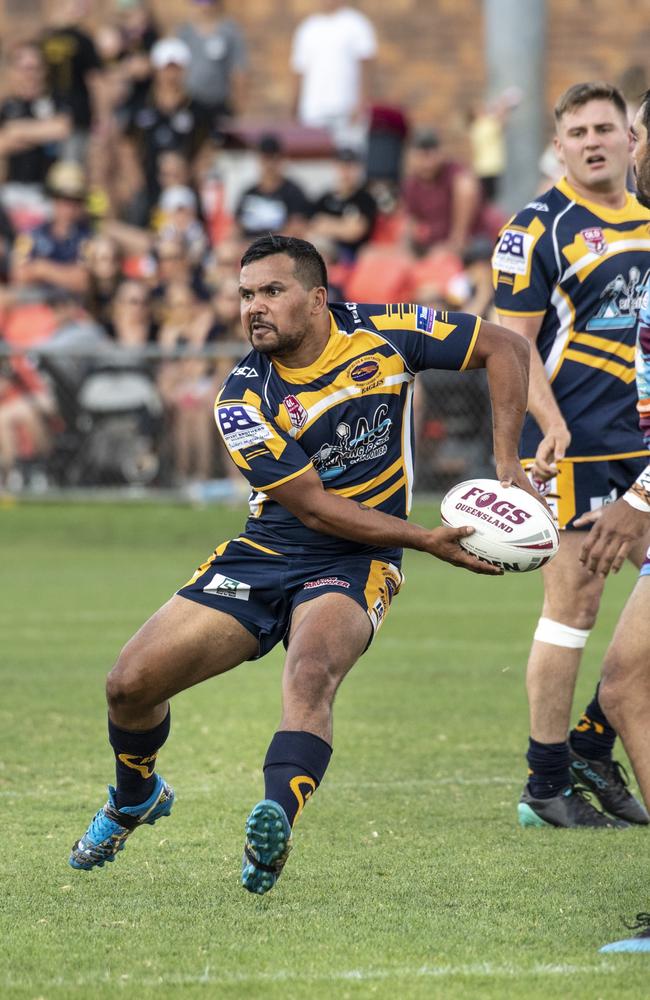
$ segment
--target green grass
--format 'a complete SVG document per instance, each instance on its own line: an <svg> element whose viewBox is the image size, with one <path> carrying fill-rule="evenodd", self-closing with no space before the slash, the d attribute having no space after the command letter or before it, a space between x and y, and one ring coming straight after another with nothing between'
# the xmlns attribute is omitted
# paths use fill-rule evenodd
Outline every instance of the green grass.
<svg viewBox="0 0 650 1000"><path fill-rule="evenodd" d="M621 935L620 916L650 908L648 831L523 831L517 827L515 807L525 775L526 708L523 670L541 593L539 576L480 579L414 552L406 556L407 583L374 646L342 686L336 709L335 753L326 780L297 825L294 851L278 887L264 899L250 896L239 887L243 820L261 792L260 764L279 715L280 651L180 696L174 702L172 735L161 757L161 769L179 796L172 818L137 832L115 864L87 874L67 867L68 849L101 803L113 771L105 734L104 676L126 638L193 570L218 542L240 530L243 512L219 508L196 510L162 506L17 506L0 509L0 768L0 822L2 850L0 997L33 1000L144 998L481 998L647 998L650 994L650 956L599 956L598 946ZM576 706L589 700L609 634L634 578L631 570L612 580L585 658ZM434 524L434 507L419 507L416 519Z"/></svg>

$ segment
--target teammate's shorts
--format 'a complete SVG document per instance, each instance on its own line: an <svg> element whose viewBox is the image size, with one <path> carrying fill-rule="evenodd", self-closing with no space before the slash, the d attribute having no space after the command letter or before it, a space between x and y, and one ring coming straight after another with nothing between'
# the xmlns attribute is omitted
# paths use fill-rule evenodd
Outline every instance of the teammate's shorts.
<svg viewBox="0 0 650 1000"><path fill-rule="evenodd" d="M618 499L627 489L648 464L648 456L607 460L565 459L558 461L558 475L545 482L541 482L531 475L533 459L522 459L522 465L533 485L545 499L557 520L560 529L573 529L573 521L583 514L597 509Z"/></svg>
<svg viewBox="0 0 650 1000"><path fill-rule="evenodd" d="M367 614L372 626L372 638L383 622L393 598L400 589L404 578L399 567L380 554L371 556L357 553L346 556L303 554L285 555L240 536L220 545L206 562L200 566L187 584L178 591L179 595L231 615L257 638L259 645L258 658L268 652L282 639L286 644L293 610L298 605L327 593L339 593L352 598Z"/></svg>

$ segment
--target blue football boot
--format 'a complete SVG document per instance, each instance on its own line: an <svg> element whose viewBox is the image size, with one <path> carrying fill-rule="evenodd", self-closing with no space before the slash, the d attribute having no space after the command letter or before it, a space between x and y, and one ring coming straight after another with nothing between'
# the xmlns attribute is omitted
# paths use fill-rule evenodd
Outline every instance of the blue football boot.
<svg viewBox="0 0 650 1000"><path fill-rule="evenodd" d="M157 819L169 815L174 801L174 790L157 774L155 787L152 794L144 803L134 806L125 806L118 810L115 800L115 787L108 786L109 800L96 814L86 832L73 846L68 864L77 869L90 870L95 867L103 867L106 861L113 862L117 853L124 849L127 837L138 827L146 823L152 825Z"/></svg>
<svg viewBox="0 0 650 1000"><path fill-rule="evenodd" d="M635 930L642 928L637 935L605 945L598 950L602 953L639 953L644 952L650 954L650 913L643 912L636 915L636 923L631 925L626 924L629 930Z"/></svg>
<svg viewBox="0 0 650 1000"><path fill-rule="evenodd" d="M246 840L242 865L242 886L250 892L261 895L269 891L275 884L283 869L291 849L291 828L285 812L279 803L266 799L254 806L246 822Z"/></svg>

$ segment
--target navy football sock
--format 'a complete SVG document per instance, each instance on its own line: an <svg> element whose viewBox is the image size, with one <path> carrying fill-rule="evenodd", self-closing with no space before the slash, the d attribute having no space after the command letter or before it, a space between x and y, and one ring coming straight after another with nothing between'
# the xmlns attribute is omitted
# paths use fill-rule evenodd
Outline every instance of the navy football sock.
<svg viewBox="0 0 650 1000"><path fill-rule="evenodd" d="M265 797L279 803L283 808L292 826L302 811L305 803L311 796L321 782L331 758L332 750L329 744L314 734L304 731L278 731L274 735L268 749L264 763Z"/></svg>
<svg viewBox="0 0 650 1000"><path fill-rule="evenodd" d="M155 784L155 766L157 754L169 735L170 727L170 710L159 725L148 731L135 732L123 730L116 726L109 717L108 723L109 739L114 751L116 760L116 803L118 807L139 805L147 800L153 793Z"/></svg>
<svg viewBox="0 0 650 1000"><path fill-rule="evenodd" d="M530 738L527 759L529 766L529 777L528 782L531 793L535 798L549 798L558 794L570 784L569 759L569 747L567 742L552 744L544 744Z"/></svg>
<svg viewBox="0 0 650 1000"><path fill-rule="evenodd" d="M610 758L616 738L616 733L609 723L601 708L598 698L599 688L598 684L594 697L581 717L578 723L571 732L569 737L572 750L588 759L605 759Z"/></svg>

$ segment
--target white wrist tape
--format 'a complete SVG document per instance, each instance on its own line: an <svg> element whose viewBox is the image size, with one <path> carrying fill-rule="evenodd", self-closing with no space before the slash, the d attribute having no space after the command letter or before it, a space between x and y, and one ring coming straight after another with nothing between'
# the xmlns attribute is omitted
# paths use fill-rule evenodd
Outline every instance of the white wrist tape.
<svg viewBox="0 0 650 1000"><path fill-rule="evenodd" d="M622 497L629 505L635 509L645 513L650 513L650 504L643 499L638 493L628 490Z"/></svg>
<svg viewBox="0 0 650 1000"><path fill-rule="evenodd" d="M625 494L623 494L623 499L631 506L637 510L650 513L650 465L648 465L637 478Z"/></svg>
<svg viewBox="0 0 650 1000"><path fill-rule="evenodd" d="M581 630L541 616L538 623L533 640L567 648L581 649L585 646L591 630Z"/></svg>

